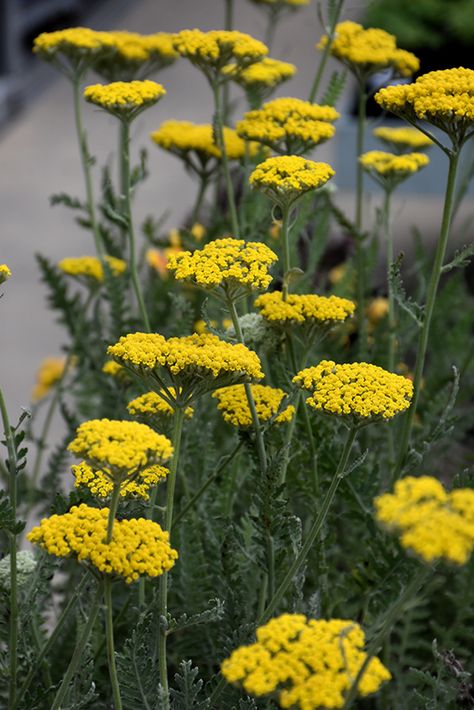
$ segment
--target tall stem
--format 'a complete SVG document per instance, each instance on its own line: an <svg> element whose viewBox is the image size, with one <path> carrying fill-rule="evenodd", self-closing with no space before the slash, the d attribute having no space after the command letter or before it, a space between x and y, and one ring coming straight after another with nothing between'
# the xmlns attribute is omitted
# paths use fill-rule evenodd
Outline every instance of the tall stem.
<svg viewBox="0 0 474 710"><path fill-rule="evenodd" d="M113 622L112 591L111 592L112 584L111 579L105 575L103 585L105 609L106 634L107 648L107 656L109 672L113 695L115 710L122 710L122 704L116 666L114 645Z"/></svg>
<svg viewBox="0 0 474 710"><path fill-rule="evenodd" d="M231 31L233 29L234 21L234 0L225 0L225 10L224 29L227 31ZM226 124L229 117L230 89L229 82L226 82L224 86L223 95L223 119Z"/></svg>
<svg viewBox="0 0 474 710"><path fill-rule="evenodd" d="M421 382L423 374L431 324L438 287L448 242L453 208L456 179L459 157L459 152L449 154L449 166L440 234L437 245L434 262L429 283L422 327L420 332L415 370L413 382L414 392L412 403L404 419L398 460L394 472L393 481L397 480L404 464L409 445L413 423L417 408Z"/></svg>
<svg viewBox="0 0 474 710"><path fill-rule="evenodd" d="M312 86L308 99L310 102L314 102L319 89L320 84L330 53L331 46L333 42L335 27L339 19L342 9L345 0L340 0L336 6L333 17L332 16L327 38L327 42L324 48L323 52Z"/></svg>
<svg viewBox="0 0 474 710"><path fill-rule="evenodd" d="M112 540L113 528L114 524L120 496L121 481L120 480L114 484L109 510L106 539L106 544L110 544Z"/></svg>
<svg viewBox="0 0 474 710"><path fill-rule="evenodd" d="M130 137L130 126L127 121L123 121L123 129L121 132L121 150L122 172L124 195L124 204L125 212L128 228L130 259L130 272L133 286L137 300L143 324L148 333L151 329L138 277L136 251L136 242L133 224L131 200L130 161L130 153L129 149Z"/></svg>
<svg viewBox="0 0 474 710"><path fill-rule="evenodd" d="M221 154L222 165L230 214L233 236L239 239L239 226L232 181L230 173L229 163L225 145L223 126L223 112L221 92L221 85L218 79L213 81L212 86L214 97L215 109L214 120L215 138L216 144Z"/></svg>
<svg viewBox="0 0 474 710"><path fill-rule="evenodd" d="M356 251L357 291L356 295L358 320L358 346L359 356L362 360L366 353L366 316L365 312L366 270L364 245L362 239L364 172L358 157L364 152L364 145L367 95L365 89L364 79L359 79L359 86L358 117L357 133L356 158L357 162L356 183L356 196L355 225L357 233L355 245Z"/></svg>
<svg viewBox="0 0 474 710"><path fill-rule="evenodd" d="M282 225L281 232L283 247L283 267L284 271L283 278L283 300L287 300L289 288L288 280L291 258L290 254L289 231L289 225L290 207L286 204L282 209Z"/></svg>
<svg viewBox="0 0 474 710"><path fill-rule="evenodd" d="M158 649L159 661L160 681L165 693L165 710L169 708L168 672L167 669L167 631L166 627L168 592L168 574L165 570L160 577L159 590L159 627ZM174 495L178 463L181 444L184 415L184 406L180 406L175 411L175 415L174 428L172 440L174 452L167 480L167 494L165 520L165 524L164 528L169 534L171 539L171 528L172 530Z"/></svg>
<svg viewBox="0 0 474 710"><path fill-rule="evenodd" d="M387 369L393 373L395 366L396 342L396 327L395 304L392 282L390 276L390 271L394 260L393 237L391 227L390 215L391 199L391 191L385 189L383 211L383 224L386 241L386 259L387 277L388 299L388 329L389 333L388 338Z"/></svg>
<svg viewBox="0 0 474 710"><path fill-rule="evenodd" d="M191 227L197 222L199 221L200 213L202 206L206 190L209 183L209 178L205 173L200 176L200 183L199 188L194 207L192 212L191 221Z"/></svg>

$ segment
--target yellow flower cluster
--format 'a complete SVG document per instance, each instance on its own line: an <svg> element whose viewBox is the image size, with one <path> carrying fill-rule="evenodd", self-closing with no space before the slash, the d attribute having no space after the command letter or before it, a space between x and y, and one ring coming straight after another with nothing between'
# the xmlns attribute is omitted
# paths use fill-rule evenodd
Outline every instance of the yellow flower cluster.
<svg viewBox="0 0 474 710"><path fill-rule="evenodd" d="M302 614L283 614L256 630L256 643L236 649L229 658L223 661L221 668L223 676L229 683L238 684L249 694L259 696L277 692L279 707L305 710L320 710L324 708L343 708L346 695L366 658L364 650L365 635L361 627L355 621L339 619L308 619ZM378 658L370 658L357 690L362 697L377 691L383 683L391 679L391 674Z"/></svg>
<svg viewBox="0 0 474 710"><path fill-rule="evenodd" d="M105 85L99 84L91 85L85 88L84 93L85 99L90 102L103 108L108 111L125 117L135 115L139 111L156 103L162 96L166 94L166 90L159 84L153 81L148 80L125 82L119 81L110 83Z"/></svg>
<svg viewBox="0 0 474 710"><path fill-rule="evenodd" d="M137 397L128 403L127 408L128 412L133 416L148 419L164 416L173 416L174 410L172 406L158 393L151 391ZM185 416L189 418L193 416L194 411L192 407L185 408ZM172 399L176 398L176 392L175 388L171 387L167 389Z"/></svg>
<svg viewBox="0 0 474 710"><path fill-rule="evenodd" d="M354 314L355 305L352 301L334 295L327 297L314 294L288 294L285 301L282 292L276 291L263 294L256 299L255 303L263 317L271 323L280 325L293 324L317 323L324 326L338 324Z"/></svg>
<svg viewBox="0 0 474 710"><path fill-rule="evenodd" d="M75 556L79 562L84 561L89 563L101 573L120 576L129 584L142 576L155 577L172 568L179 554L169 545L169 534L161 529L158 524L144 518L115 521L111 543L105 543L109 508L96 509L81 503L80 507L74 505L68 513L47 518L29 532L28 538L31 543L39 545L50 554L59 557Z"/></svg>
<svg viewBox="0 0 474 710"><path fill-rule="evenodd" d="M88 420L81 424L76 431L76 438L68 445L68 450L75 454L84 458L87 463L100 470L124 472L130 475L137 471L168 460L173 455L173 448L169 440L164 436L155 432L151 428L144 424L136 422L104 419Z"/></svg>
<svg viewBox="0 0 474 710"><path fill-rule="evenodd" d="M197 377L201 382L204 378L215 379L228 375L241 379L261 379L263 374L258 356L243 345L226 343L213 334L194 334L190 336L166 338L159 334L138 332L121 337L118 343L108 348L108 354L120 363L140 372L142 369L149 370L164 368L173 376L179 375L187 379Z"/></svg>
<svg viewBox="0 0 474 710"><path fill-rule="evenodd" d="M89 256L71 257L62 259L58 264L58 268L65 273L72 276L89 278L95 281L103 282L104 278L104 274L102 264L97 257ZM122 274L128 266L124 260L110 256L105 256L105 260L114 276Z"/></svg>
<svg viewBox="0 0 474 710"><path fill-rule="evenodd" d="M346 364L337 364L333 361L323 360L316 366L307 368L297 373L292 381L312 394L305 400L310 406L325 413L365 420L379 418L387 420L404 411L409 407L413 393L413 384L409 379L387 371L380 367L365 362Z"/></svg>
<svg viewBox="0 0 474 710"><path fill-rule="evenodd" d="M364 76L386 68L391 68L398 76L409 77L419 69L419 60L413 53L397 48L396 37L379 28L372 28L364 29L360 24L350 21L346 21L336 25L336 32L335 37L330 47L330 53L355 72ZM329 41L328 36L324 35L318 44L316 49L324 49Z"/></svg>
<svg viewBox="0 0 474 710"><path fill-rule="evenodd" d="M255 4L260 5L264 5L274 7L280 7L296 8L304 6L309 4L310 0L252 0Z"/></svg>
<svg viewBox="0 0 474 710"><path fill-rule="evenodd" d="M172 35L165 33L158 33L147 35L125 31L114 31L106 33L112 42L112 48L99 54L93 63L94 70L108 81L121 80L130 81L138 77L142 78L150 72L171 64L178 56L173 47Z"/></svg>
<svg viewBox="0 0 474 710"><path fill-rule="evenodd" d="M218 408L226 422L236 427L245 428L252 426L252 417L244 385L237 385L217 390L212 396L219 401ZM279 413L283 401L287 394L281 389L257 384L250 386L258 416L259 421L263 423L268 421L279 412L274 421L279 424L289 422L295 414L295 407L291 405L284 406Z"/></svg>
<svg viewBox="0 0 474 710"><path fill-rule="evenodd" d="M201 287L206 288L222 287L235 295L237 290L242 295L249 291L266 289L272 280L269 269L278 258L276 254L262 242L247 242L229 237L213 240L200 249L193 252L185 251L170 257L167 268L172 271L177 280L191 280Z"/></svg>
<svg viewBox="0 0 474 710"><path fill-rule="evenodd" d="M36 382L33 389L31 397L33 402L37 402L45 396L58 381L62 378L66 362L66 358L62 357L48 357L43 360L36 374Z"/></svg>
<svg viewBox="0 0 474 710"><path fill-rule="evenodd" d="M388 144L389 146L404 149L404 148L418 150L432 146L433 142L430 138L417 129L413 127L392 128L388 127L378 127L373 130L373 135L380 140Z"/></svg>
<svg viewBox="0 0 474 710"><path fill-rule="evenodd" d="M127 477L120 483L120 497L138 497L149 500L149 489L155 486L167 477L169 470L163 466L155 465L139 471L137 475L132 478ZM83 462L78 465L72 465L72 472L75 478L75 487L79 488L83 486L89 489L92 494L101 498L105 498L112 494L115 481L110 477L106 471L92 469L87 463Z"/></svg>
<svg viewBox="0 0 474 710"><path fill-rule="evenodd" d="M114 41L110 33L106 32L99 32L88 28L78 27L55 31L42 33L34 39L33 51L41 55L45 58L52 58L57 54L63 54L67 56L76 55L88 56L96 54L103 51L104 47L113 47Z"/></svg>
<svg viewBox="0 0 474 710"><path fill-rule="evenodd" d="M474 548L474 489L456 489L448 493L437 479L427 476L417 477L407 477L397 482L393 494L385 494L376 498L374 502L377 520L388 529L399 533L402 546L412 551L429 563L441 559L460 565L467 562Z"/></svg>
<svg viewBox="0 0 474 710"><path fill-rule="evenodd" d="M0 264L0 284L4 283L7 279L11 277L12 273L8 266L5 264Z"/></svg>
<svg viewBox="0 0 474 710"><path fill-rule="evenodd" d="M275 99L263 105L260 109L256 109L246 113L241 121L237 122L236 129L239 135L248 140L254 140L269 146L277 152L284 152L291 154L304 152L333 137L335 129L332 123L339 118L339 113L331 106L320 106L300 99L283 97Z"/></svg>
<svg viewBox="0 0 474 710"><path fill-rule="evenodd" d="M417 172L422 168L429 164L429 157L422 153L410 153L399 155L382 151L374 150L363 154L359 156L359 160L364 170L374 177L380 177L389 179L394 178L397 183L413 174Z"/></svg>
<svg viewBox="0 0 474 710"><path fill-rule="evenodd" d="M107 360L104 364L102 368L103 373L115 378L119 380L125 380L129 379L127 371L119 364L112 360Z"/></svg>
<svg viewBox="0 0 474 710"><path fill-rule="evenodd" d="M281 204L288 204L307 192L323 186L329 179L335 175L335 171L327 163L311 161L299 156L279 156L267 159L258 165L249 177L249 182L253 188L261 189L273 200Z"/></svg>
<svg viewBox="0 0 474 710"><path fill-rule="evenodd" d="M290 63L266 57L260 61L254 63L239 71L238 65L230 65L226 67L226 71L234 81L247 89L259 90L269 88L274 88L283 82L293 77L297 70L295 65Z"/></svg>
<svg viewBox="0 0 474 710"><path fill-rule="evenodd" d="M474 70L465 68L455 68L430 72L418 77L415 82L407 85L388 86L375 93L375 99L382 108L409 118L413 120L425 120L450 134L454 131L463 133L474 121Z"/></svg>
<svg viewBox="0 0 474 710"><path fill-rule="evenodd" d="M173 43L176 51L182 56L187 58L195 65L205 70L214 69L221 73L226 65L234 63L241 67L245 67L252 63L260 60L268 54L268 49L265 44L247 34L236 31L216 30L205 32L198 29L183 30L174 35Z"/></svg>
<svg viewBox="0 0 474 710"><path fill-rule="evenodd" d="M194 323L194 332L200 334L208 332L211 332L208 326L214 330L219 328L225 330L226 330L232 327L232 320L229 318L223 318L221 323L214 319L207 321L200 319Z"/></svg>
<svg viewBox="0 0 474 710"><path fill-rule="evenodd" d="M193 152L197 153L200 159L221 158L221 152L215 143L212 124L196 124L186 121L167 120L159 128L151 134L152 140L160 147L183 158L189 153ZM226 153L228 158L238 160L244 157L247 144L237 135L236 131L225 126L223 131ZM248 145L250 154L254 154L259 147L254 144Z"/></svg>

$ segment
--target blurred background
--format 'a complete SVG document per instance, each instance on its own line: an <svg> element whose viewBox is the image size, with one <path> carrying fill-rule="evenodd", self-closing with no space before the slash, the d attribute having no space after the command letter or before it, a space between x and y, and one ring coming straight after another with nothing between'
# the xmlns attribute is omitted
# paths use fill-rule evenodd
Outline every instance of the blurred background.
<svg viewBox="0 0 474 710"><path fill-rule="evenodd" d="M71 88L66 80L31 54L32 39L40 32L80 25L100 30L119 29L148 33L198 27L204 30L224 28L225 0L136 0L132 3L119 0L0 0L0 229L0 262L9 265L14 275L1 289L0 316L1 325L0 380L14 422L23 407L28 408L36 370L44 356L61 355L61 332L47 306L34 256L37 251L56 261L64 257L94 253L91 235L73 222L71 212L61 207L50 207L49 196L60 191L83 198L83 182L73 122ZM133 123L133 147L137 155L142 146L149 151L150 176L136 197L135 212L141 223L147 214L165 218L166 229L179 228L193 199L195 187L179 161L159 150L150 142L149 133L168 118L207 122L211 121L212 103L208 86L200 73L185 61L176 63L156 77L167 89L166 98ZM374 2L348 1L341 17L384 28L396 34L399 46L414 52L421 58L422 71L469 64L474 36L474 0L378 0ZM414 224L424 240L436 240L439 228L446 157L432 153L433 163L416 181L410 181L394 202L396 249L411 254ZM270 55L293 63L299 68L296 76L276 93L307 99L319 59L314 47L323 32L318 15L318 2L314 2L291 14L277 31ZM336 139L318 149L313 157L330 163L336 168L340 207L352 217L355 164L355 127L353 117L353 94L349 85L339 108L344 114L337 127ZM116 164L114 119L86 105L85 116L91 152L96 155L98 165L108 161L113 171ZM249 0L235 0L235 28L264 40L266 25L265 14ZM471 192L458 212L450 251L472 240L474 202ZM372 214L380 196L368 180L368 209ZM236 105L235 115L238 119L244 108L243 102ZM473 154L471 149L466 169L472 168ZM334 67L328 66L324 87ZM367 150L375 147L369 140ZM381 119L374 115L374 125Z"/></svg>

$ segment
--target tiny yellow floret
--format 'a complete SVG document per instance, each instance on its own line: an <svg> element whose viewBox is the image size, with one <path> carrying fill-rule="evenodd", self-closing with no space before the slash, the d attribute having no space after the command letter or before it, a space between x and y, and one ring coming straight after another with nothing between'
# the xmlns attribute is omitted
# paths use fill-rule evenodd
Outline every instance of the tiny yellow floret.
<svg viewBox="0 0 474 710"><path fill-rule="evenodd" d="M169 394L163 391L161 394L151 391L139 396L134 399L127 404L127 409L130 414L139 418L147 420L162 417L162 416L169 417L174 415L175 410L166 399L169 395L173 400L176 396L176 390L171 386L168 390ZM192 407L185 408L185 416L190 419L193 415L194 411Z"/></svg>
<svg viewBox="0 0 474 710"><path fill-rule="evenodd" d="M250 385L259 421L264 423L274 417L274 423L281 424L291 421L295 413L295 406L283 404L288 394L281 389L257 384L258 385ZM217 390L212 396L218 400L218 408L226 422L240 428L247 428L252 426L252 416L244 385L238 385Z"/></svg>

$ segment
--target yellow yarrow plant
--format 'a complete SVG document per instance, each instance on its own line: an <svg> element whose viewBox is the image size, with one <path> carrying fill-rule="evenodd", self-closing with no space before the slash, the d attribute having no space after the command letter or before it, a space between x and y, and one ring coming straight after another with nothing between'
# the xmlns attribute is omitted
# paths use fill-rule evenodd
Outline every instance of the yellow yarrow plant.
<svg viewBox="0 0 474 710"><path fill-rule="evenodd" d="M0 285L2 284L11 277L12 273L9 267L5 264L0 264Z"/></svg>
<svg viewBox="0 0 474 710"><path fill-rule="evenodd" d="M293 77L297 70L296 65L269 57L266 57L260 61L256 62L245 68L239 69L238 65L229 65L225 70L229 75L233 82L241 86L246 92L248 101L251 106L260 103L274 91L279 85Z"/></svg>
<svg viewBox="0 0 474 710"><path fill-rule="evenodd" d="M147 468L141 469L132 477L128 476L119 483L119 490L121 498L140 498L148 501L150 496L149 491L159 483L165 480L170 471L164 466L155 465ZM84 487L91 491L92 494L101 499L111 496L117 482L107 469L103 470L94 469L85 462L81 462L80 464L71 466L72 473L75 479L75 487L79 488Z"/></svg>
<svg viewBox="0 0 474 710"><path fill-rule="evenodd" d="M113 53L114 41L111 35L107 32L100 32L86 27L76 27L50 32L43 32L34 39L33 46L33 51L44 60L50 62L71 79L75 79L89 69L100 56L109 53Z"/></svg>
<svg viewBox="0 0 474 710"><path fill-rule="evenodd" d="M430 162L428 156L423 153L408 153L401 155L377 150L373 150L362 154L358 159L364 170L366 172L386 190L391 191L402 182L412 175L418 172Z"/></svg>
<svg viewBox="0 0 474 710"><path fill-rule="evenodd" d="M401 153L411 152L414 150L418 151L432 146L433 142L429 137L414 127L404 127L396 128L381 126L372 130L372 135L387 145L391 151Z"/></svg>
<svg viewBox="0 0 474 710"><path fill-rule="evenodd" d="M256 299L255 304L261 314L270 324L282 327L298 325L317 326L323 328L331 327L343 322L352 316L355 310L355 304L350 300L336 296L322 296L314 294L288 294L285 300L281 291L275 291L263 294Z"/></svg>
<svg viewBox="0 0 474 710"><path fill-rule="evenodd" d="M152 422L156 421L160 421L163 417L168 418L174 415L174 409L163 397L163 391L161 395L153 391L137 396L127 404L127 409L130 414L138 419ZM184 413L187 418L191 418L195 410L191 407L187 407ZM176 393L173 387L167 389L172 398L176 397Z"/></svg>
<svg viewBox="0 0 474 710"><path fill-rule="evenodd" d="M295 407L285 402L288 396L282 389L263 385L256 384L250 386L259 421L265 423L271 420L278 425L291 421L295 413ZM237 385L216 390L212 396L218 400L218 408L225 422L239 428L250 428L252 424L252 417L244 385Z"/></svg>
<svg viewBox="0 0 474 710"><path fill-rule="evenodd" d="M429 476L414 477L409 476L395 483L394 492L382 495L374 500L375 514L377 520L382 526L398 535L402 546L415 554L426 563L433 563L439 560L458 565L467 563L474 549L474 490L459 488L448 493L439 480Z"/></svg>
<svg viewBox="0 0 474 710"><path fill-rule="evenodd" d="M93 63L94 71L107 81L111 82L120 80L125 81L130 81L138 79L142 80L154 72L171 64L178 56L173 47L172 35L168 33L157 33L146 35L125 31L113 31L107 33L111 43L109 51L98 54Z"/></svg>
<svg viewBox="0 0 474 710"><path fill-rule="evenodd" d="M47 357L42 362L36 374L36 381L32 391L31 397L33 402L37 402L47 395L54 386L63 377L65 369L66 361L66 357Z"/></svg>
<svg viewBox="0 0 474 710"><path fill-rule="evenodd" d="M114 115L123 121L131 121L145 109L155 104L166 94L166 90L159 84L151 80L135 81L126 82L119 81L106 84L97 84L86 87L84 91L84 96L86 100Z"/></svg>
<svg viewBox="0 0 474 710"><path fill-rule="evenodd" d="M328 180L335 175L335 171L327 163L311 161L299 156L280 156L267 159L258 165L248 178L252 188L261 190L277 204L285 208L291 205L302 196L325 185Z"/></svg>
<svg viewBox="0 0 474 710"><path fill-rule="evenodd" d="M64 273L68 275L83 279L87 282L104 282L104 270L101 262L97 257L89 256L83 256L81 257L67 257L58 262L58 268ZM105 256L104 259L114 277L124 273L127 267L127 263L123 260L112 256Z"/></svg>

